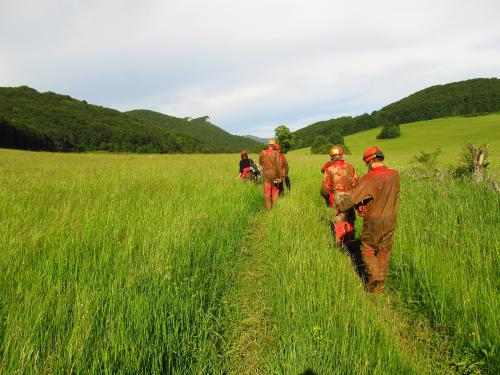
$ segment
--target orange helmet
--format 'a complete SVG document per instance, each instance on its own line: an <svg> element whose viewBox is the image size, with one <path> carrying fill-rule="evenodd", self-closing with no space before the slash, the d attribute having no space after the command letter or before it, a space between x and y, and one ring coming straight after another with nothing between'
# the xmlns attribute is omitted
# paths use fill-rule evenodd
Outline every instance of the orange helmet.
<svg viewBox="0 0 500 375"><path fill-rule="evenodd" d="M383 160L384 160L384 155L382 151L378 147L374 146L372 146L365 150L364 154L363 155L363 160L365 163L369 163L371 161L376 158Z"/></svg>
<svg viewBox="0 0 500 375"><path fill-rule="evenodd" d="M274 145L276 150L279 151L281 150L281 148L280 144L277 143Z"/></svg>
<svg viewBox="0 0 500 375"><path fill-rule="evenodd" d="M248 155L247 151L244 150L240 152L240 156L241 158L248 157Z"/></svg>
<svg viewBox="0 0 500 375"><path fill-rule="evenodd" d="M339 146L334 146L329 149L329 154L331 157L340 156L344 154L344 153L343 149Z"/></svg>
<svg viewBox="0 0 500 375"><path fill-rule="evenodd" d="M275 139L269 139L268 144L267 142L268 147L270 145L276 145L277 143Z"/></svg>

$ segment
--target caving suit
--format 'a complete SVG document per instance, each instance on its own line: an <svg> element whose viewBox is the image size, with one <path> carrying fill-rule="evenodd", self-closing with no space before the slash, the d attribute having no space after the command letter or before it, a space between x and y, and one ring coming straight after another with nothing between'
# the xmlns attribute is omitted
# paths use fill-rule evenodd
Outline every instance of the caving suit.
<svg viewBox="0 0 500 375"><path fill-rule="evenodd" d="M384 284L387 274L389 261L397 219L397 204L400 191L400 178L398 172L385 166L380 166L372 169L358 180L358 184L354 187L350 193L335 198L335 206L341 211L345 211L360 203L364 205L364 211L363 228L361 238L361 256L366 269L366 283L367 289L373 292L381 292L384 288Z"/></svg>
<svg viewBox="0 0 500 375"><path fill-rule="evenodd" d="M262 177L264 184L264 195L266 208L270 209L277 200L279 196L278 183L274 182L285 177L278 152L271 148L268 148L260 152L259 163L262 167Z"/></svg>
<svg viewBox="0 0 500 375"><path fill-rule="evenodd" d="M343 160L335 160L326 169L323 180L323 186L328 190L328 198L330 206L333 206L335 198L348 193L357 185L358 176L353 165ZM334 214L334 222L333 229L335 234L337 245L342 245L349 241L354 240L355 236L355 227L354 229L355 216L354 209L352 208L344 212Z"/></svg>

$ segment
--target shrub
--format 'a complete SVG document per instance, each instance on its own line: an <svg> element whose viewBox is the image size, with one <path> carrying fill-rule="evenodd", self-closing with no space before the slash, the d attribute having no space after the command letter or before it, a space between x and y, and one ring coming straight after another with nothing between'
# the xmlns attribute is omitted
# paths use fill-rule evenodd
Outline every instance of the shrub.
<svg viewBox="0 0 500 375"><path fill-rule="evenodd" d="M377 139L388 139L400 137L401 134L399 125L393 124L389 125L385 125L382 129L378 136L377 134Z"/></svg>

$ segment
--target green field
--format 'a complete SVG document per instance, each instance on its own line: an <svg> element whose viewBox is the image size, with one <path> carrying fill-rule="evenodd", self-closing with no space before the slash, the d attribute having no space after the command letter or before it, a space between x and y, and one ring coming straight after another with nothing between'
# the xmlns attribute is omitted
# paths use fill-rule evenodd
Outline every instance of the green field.
<svg viewBox="0 0 500 375"><path fill-rule="evenodd" d="M371 130L344 137L353 155L361 155L368 143L375 144L384 150L386 156L392 158L397 165L404 166L408 164L415 155L422 151L428 152L440 148L442 153L438 160L444 165L456 163L459 155L466 143L479 144L486 141L490 146L490 159L497 168L500 163L500 114L495 114L484 116L467 118L463 117L455 117L410 123L401 125L401 138L382 140L375 139L381 128Z"/></svg>
<svg viewBox="0 0 500 375"><path fill-rule="evenodd" d="M239 155L162 155L33 153L0 149L0 373L173 373L177 374L240 373L298 374L309 370L314 373L354 374L499 373L499 324L500 196L484 187L453 180L414 179L407 171L410 159L420 151L441 147L443 164L454 162L461 146L469 140L477 143L488 134L493 163L498 162L500 114L475 118L435 120L429 123L402 125L402 138L376 143L375 130L345 138L356 161L365 147L377 143L386 152L388 165L401 165L402 182L398 225L386 291L381 297L366 294L348 256L334 247L329 228L331 214L319 194L321 175L318 170L328 158L297 151L288 154L293 190L270 212L264 211L261 187L245 185L236 179ZM461 128L466 135L444 138L432 124Z"/></svg>
<svg viewBox="0 0 500 375"><path fill-rule="evenodd" d="M401 125L401 137L394 139L375 139L380 132L380 128L369 130L345 137L345 142L353 156L351 160L357 167L362 167L363 163L360 157L365 149L372 145L377 145L384 151L387 157L391 159L391 163L399 167L405 167L410 164L414 156L418 155L420 151L430 152L439 147L443 152L438 159L441 166L448 166L456 163L463 148L469 142L476 145L485 142L489 144L489 158L492 163L492 167L498 169L500 164L500 114L494 114L476 117L454 117L410 123ZM309 154L309 147L292 152L302 154Z"/></svg>

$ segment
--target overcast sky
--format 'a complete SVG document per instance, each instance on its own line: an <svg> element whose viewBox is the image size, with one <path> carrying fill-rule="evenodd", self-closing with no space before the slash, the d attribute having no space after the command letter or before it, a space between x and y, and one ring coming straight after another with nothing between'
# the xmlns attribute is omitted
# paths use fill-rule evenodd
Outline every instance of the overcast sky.
<svg viewBox="0 0 500 375"><path fill-rule="evenodd" d="M294 130L318 120L370 112L416 91L432 85L477 77L500 77L500 1L496 0L403 0L352 1L322 0L168 0L161 1L139 0L0 0L0 86L28 85L40 91L54 91L93 103L122 110L145 108L180 117L209 115L214 123L235 134L250 134L269 137L277 125L283 123Z"/></svg>

